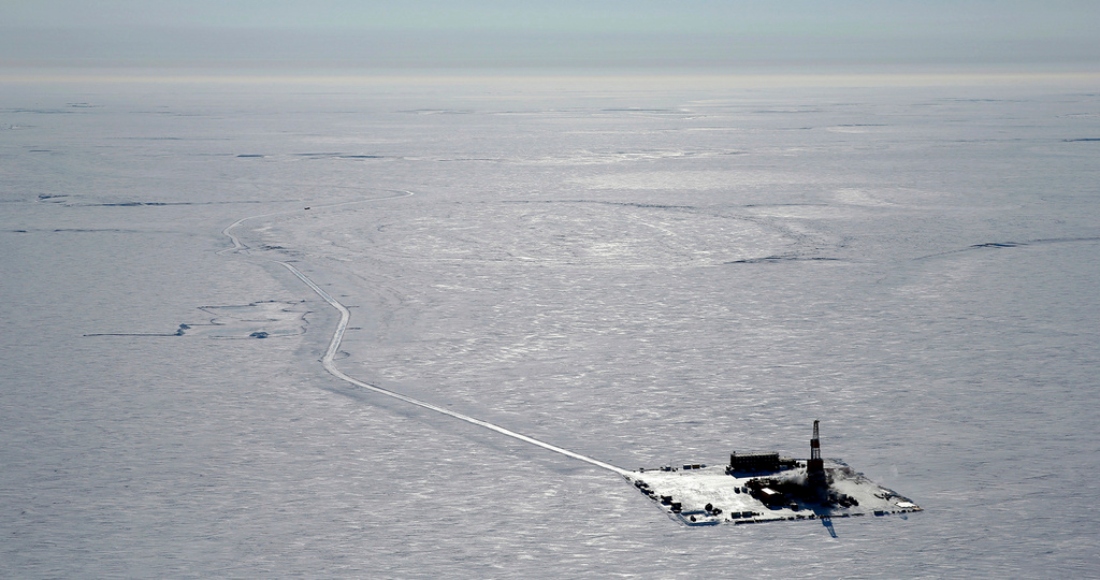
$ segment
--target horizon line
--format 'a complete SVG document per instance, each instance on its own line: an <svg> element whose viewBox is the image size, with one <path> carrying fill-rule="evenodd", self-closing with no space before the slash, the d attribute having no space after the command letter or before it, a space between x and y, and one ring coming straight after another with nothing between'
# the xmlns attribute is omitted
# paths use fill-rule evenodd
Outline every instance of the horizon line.
<svg viewBox="0 0 1100 580"><path fill-rule="evenodd" d="M163 67L72 67L49 71L39 67L13 66L0 63L0 82L24 84L212 84L235 85L282 84L349 85L402 84L453 84L527 82L593 82L628 83L651 81L699 82L703 84L769 86L906 86L1030 84L1054 82L1073 83L1100 83L1100 69L1050 71L1032 70L994 70L988 69L897 72L859 69L814 71L768 70L668 70L594 69L574 68L565 70L460 68L418 69L373 69L368 71L342 72L331 71L312 73L289 68L279 71L249 69L235 70L218 67L189 67L172 74Z"/></svg>

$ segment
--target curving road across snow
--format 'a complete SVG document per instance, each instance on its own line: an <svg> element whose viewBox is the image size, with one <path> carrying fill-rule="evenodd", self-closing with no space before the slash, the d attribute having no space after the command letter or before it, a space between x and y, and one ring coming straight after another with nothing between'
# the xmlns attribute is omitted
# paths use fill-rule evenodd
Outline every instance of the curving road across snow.
<svg viewBox="0 0 1100 580"><path fill-rule="evenodd" d="M507 429L495 424L453 411L410 397L363 382L344 373L335 366L334 360L350 319L350 313L348 309L295 267L287 262L277 262L286 268L340 313L341 317L328 348L321 361L326 371L338 378L356 386L378 393L470 423L545 449L624 475L630 472L624 469Z"/></svg>
<svg viewBox="0 0 1100 580"><path fill-rule="evenodd" d="M490 422L479 419L361 381L342 372L334 363L335 356L339 349L350 320L350 313L347 307L334 298L311 279L291 264L287 262L273 261L291 272L331 306L339 312L341 316L327 349L321 360L324 369L333 376L355 386L451 417L513 438L532 445L626 476L631 472L627 470L613 465L505 428ZM241 218L222 231L233 243L233 247L224 251L243 251L248 249L232 232L234 228L249 220L278 215L290 212L279 212ZM397 196L319 206L317 209L410 196L414 193L405 191L403 196Z"/></svg>

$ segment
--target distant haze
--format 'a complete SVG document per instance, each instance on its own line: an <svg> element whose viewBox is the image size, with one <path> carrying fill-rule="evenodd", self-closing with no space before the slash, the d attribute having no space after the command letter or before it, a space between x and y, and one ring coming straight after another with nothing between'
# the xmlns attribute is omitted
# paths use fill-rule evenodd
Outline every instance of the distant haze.
<svg viewBox="0 0 1100 580"><path fill-rule="evenodd" d="M1005 65L1095 68L1100 59L1100 3L1085 0L924 2L868 1L717 2L702 0L681 1L537 2L407 0L402 2L331 0L303 1L121 0L90 2L75 0L11 0L0 5L0 66L52 65L133 66L193 65L417 68L452 67L729 68L743 66L792 65L796 66Z"/></svg>

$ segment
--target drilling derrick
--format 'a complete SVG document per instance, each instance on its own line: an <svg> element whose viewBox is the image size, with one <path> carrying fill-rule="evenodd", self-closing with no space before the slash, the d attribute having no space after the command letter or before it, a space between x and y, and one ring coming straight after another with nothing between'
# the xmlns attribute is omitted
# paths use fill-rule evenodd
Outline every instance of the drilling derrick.
<svg viewBox="0 0 1100 580"><path fill-rule="evenodd" d="M816 483L825 483L825 474L820 450L819 433L819 421L815 419L813 427L813 436L811 440L811 456L807 463L807 474L810 481Z"/></svg>

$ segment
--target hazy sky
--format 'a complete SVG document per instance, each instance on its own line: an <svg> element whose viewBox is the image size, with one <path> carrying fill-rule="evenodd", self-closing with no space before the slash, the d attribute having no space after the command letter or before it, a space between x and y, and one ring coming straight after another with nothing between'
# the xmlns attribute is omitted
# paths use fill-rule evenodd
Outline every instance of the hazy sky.
<svg viewBox="0 0 1100 580"><path fill-rule="evenodd" d="M1100 60L1100 2L1093 0L921 0L653 1L639 0L526 2L520 1L364 0L3 0L0 4L0 64L279 64L325 66L435 67L440 66L650 66L727 67L748 64L958 64L1095 66Z"/></svg>

